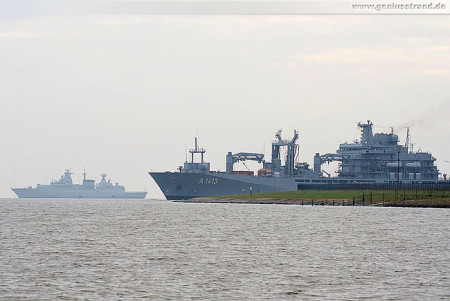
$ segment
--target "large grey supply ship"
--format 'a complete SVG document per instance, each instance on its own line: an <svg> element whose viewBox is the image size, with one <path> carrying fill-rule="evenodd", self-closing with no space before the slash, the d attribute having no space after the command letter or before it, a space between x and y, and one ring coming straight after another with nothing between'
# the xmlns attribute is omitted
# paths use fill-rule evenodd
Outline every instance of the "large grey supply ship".
<svg viewBox="0 0 450 301"><path fill-rule="evenodd" d="M126 192L124 186L122 186L117 183L113 184L110 180L106 180L106 174L101 174L102 180L96 185L94 180L86 179L86 172L83 173L83 184L73 184L70 170L66 170L58 181L54 180L48 185L42 185L38 184L34 189L30 186L27 188L11 188L20 198L109 198L144 199L147 193L148 192Z"/></svg>
<svg viewBox="0 0 450 301"><path fill-rule="evenodd" d="M272 142L272 153L271 162L265 162L263 154L255 153L239 153L233 154L229 151L226 157L226 172L216 172L210 170L210 163L204 161L205 149L199 147L195 138L195 148L190 150L191 160L178 168L178 172L149 172L168 200L180 200L206 196L214 196L297 190L298 189L336 188L357 183L392 184L412 184L437 183L439 174L438 170L434 163L435 159L429 152L413 152L409 143L409 129L405 145L400 145L398 135L391 133L372 133L372 121L366 123L358 123L361 133L361 139L352 143L342 143L336 153L315 154L313 170L306 162L301 163L297 162L298 154L298 132L294 130L294 137L289 140L282 139L282 133L281 129L275 134L276 140ZM263 164L256 177L251 171L233 171L234 163L246 160L253 160ZM334 161L340 162L336 177L332 177L322 170L322 164ZM194 155L200 155L200 162L194 162ZM284 149L285 156L281 155Z"/></svg>

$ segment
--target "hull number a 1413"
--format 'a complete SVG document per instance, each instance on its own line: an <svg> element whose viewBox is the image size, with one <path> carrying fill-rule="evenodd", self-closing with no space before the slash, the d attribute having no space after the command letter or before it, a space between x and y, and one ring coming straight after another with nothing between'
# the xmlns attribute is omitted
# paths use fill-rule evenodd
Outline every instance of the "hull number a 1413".
<svg viewBox="0 0 450 301"><path fill-rule="evenodd" d="M218 178L201 178L199 182L199 184L210 184L214 185L218 183Z"/></svg>

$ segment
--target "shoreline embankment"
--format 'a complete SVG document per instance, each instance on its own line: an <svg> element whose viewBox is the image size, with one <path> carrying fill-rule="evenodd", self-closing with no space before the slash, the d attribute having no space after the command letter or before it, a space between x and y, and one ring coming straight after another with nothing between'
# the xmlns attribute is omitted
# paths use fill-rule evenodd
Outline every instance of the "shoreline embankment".
<svg viewBox="0 0 450 301"><path fill-rule="evenodd" d="M450 199L424 199L410 200L370 201L366 201L347 199L304 199L282 198L246 197L232 198L234 197L200 197L187 200L183 200L178 202L199 203L222 203L245 204L276 204L289 205L312 206L363 206L386 207L394 207L439 208L450 208Z"/></svg>

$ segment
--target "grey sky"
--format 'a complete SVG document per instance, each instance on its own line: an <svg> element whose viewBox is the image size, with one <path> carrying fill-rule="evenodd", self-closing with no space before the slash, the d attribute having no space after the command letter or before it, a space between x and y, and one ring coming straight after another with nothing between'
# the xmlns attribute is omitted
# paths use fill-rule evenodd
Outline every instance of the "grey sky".
<svg viewBox="0 0 450 301"><path fill-rule="evenodd" d="M334 152L340 143L359 138L356 122L371 119L376 126L375 131L387 132L392 125L404 144L405 126L409 124L415 149L433 152L440 172L450 172L450 136L450 24L448 16L354 16L350 15L282 16L239 16L63 15L42 13L38 9L22 13L20 7L9 7L10 14L0 13L0 159L0 197L14 197L10 187L24 187L58 178L65 168L72 168L74 181L80 182L84 165L90 177L97 180L103 171L130 190L147 189L150 197L163 197L147 172L173 170L185 160L185 144L191 148L197 131L200 144L207 149L206 158L214 169L225 170L225 156L228 151L270 152L270 143L279 126L288 139L295 129L299 130L300 160L312 163L314 153Z"/></svg>

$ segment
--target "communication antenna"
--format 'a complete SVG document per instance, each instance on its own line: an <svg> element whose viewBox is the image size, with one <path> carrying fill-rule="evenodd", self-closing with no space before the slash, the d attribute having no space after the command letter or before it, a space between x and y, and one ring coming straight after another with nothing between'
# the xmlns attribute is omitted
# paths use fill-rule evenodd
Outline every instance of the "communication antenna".
<svg viewBox="0 0 450 301"><path fill-rule="evenodd" d="M187 147L186 136L185 139L185 162L187 162Z"/></svg>
<svg viewBox="0 0 450 301"><path fill-rule="evenodd" d="M405 146L407 149L408 150L410 146L410 137L409 126L406 128L407 130L405 144Z"/></svg>

